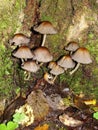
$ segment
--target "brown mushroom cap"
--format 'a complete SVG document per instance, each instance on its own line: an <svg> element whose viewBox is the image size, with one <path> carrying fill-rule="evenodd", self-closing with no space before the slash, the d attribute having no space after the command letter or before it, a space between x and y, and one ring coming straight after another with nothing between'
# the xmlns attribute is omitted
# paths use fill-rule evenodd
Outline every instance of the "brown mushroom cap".
<svg viewBox="0 0 98 130"><path fill-rule="evenodd" d="M69 42L65 48L65 50L72 51L76 51L79 47L78 43L73 41L72 41L70 42Z"/></svg>
<svg viewBox="0 0 98 130"><path fill-rule="evenodd" d="M18 58L25 59L29 59L33 58L34 55L33 54L29 47L26 46L22 46L18 48L19 49L12 53L13 56Z"/></svg>
<svg viewBox="0 0 98 130"><path fill-rule="evenodd" d="M82 47L81 47L72 55L72 59L77 62L79 63L86 64L92 63L92 62L89 52L86 48Z"/></svg>
<svg viewBox="0 0 98 130"><path fill-rule="evenodd" d="M49 61L48 68L52 69L53 68L57 65L55 61L51 61L50 63Z"/></svg>
<svg viewBox="0 0 98 130"><path fill-rule="evenodd" d="M27 71L32 72L37 72L39 69L40 68L39 65L37 65L35 61L29 60L31 61L25 61L24 64L21 65L21 68Z"/></svg>
<svg viewBox="0 0 98 130"><path fill-rule="evenodd" d="M28 45L29 41L30 43L30 38L25 35L21 33L18 33L14 35L12 39L9 40L9 43L12 45L18 46L19 45Z"/></svg>
<svg viewBox="0 0 98 130"><path fill-rule="evenodd" d="M67 68L74 68L75 67L75 63L72 59L70 55L65 55L67 56L64 56L56 63L62 67Z"/></svg>
<svg viewBox="0 0 98 130"><path fill-rule="evenodd" d="M33 59L39 61L37 62L42 62L46 63L52 61L53 57L48 49L49 48L43 47L38 47L38 48L34 50L34 55Z"/></svg>
<svg viewBox="0 0 98 130"><path fill-rule="evenodd" d="M64 69L58 65L57 65L51 69L50 73L56 76L61 74L64 73Z"/></svg>
<svg viewBox="0 0 98 130"><path fill-rule="evenodd" d="M37 27L35 25L34 30L42 34L56 34L57 32L53 26L51 22L47 21L44 21L40 23Z"/></svg>

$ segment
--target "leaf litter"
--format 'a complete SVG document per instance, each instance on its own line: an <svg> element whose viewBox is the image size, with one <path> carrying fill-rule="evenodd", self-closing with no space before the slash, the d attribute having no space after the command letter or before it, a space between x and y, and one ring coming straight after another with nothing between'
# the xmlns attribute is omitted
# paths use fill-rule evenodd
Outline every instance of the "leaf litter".
<svg viewBox="0 0 98 130"><path fill-rule="evenodd" d="M34 116L34 122L28 125L29 126L24 125L24 127L21 127L16 130L98 130L98 120L92 117L94 112L91 108L90 110L90 105L86 105L85 102L85 100L82 100L82 98L78 96L73 94L71 90L65 92L57 85L59 84L51 85L49 84L42 79L43 80L38 80L37 82L26 97L24 104L27 104L32 108ZM15 112L16 108L13 104L16 104L16 101L18 102L20 102L16 100L13 102L12 106L12 108L10 104L10 110L11 108ZM65 100L66 99L70 97L72 99L71 101L69 100L70 103L64 102ZM8 112L9 108L8 109L8 110L6 109L5 113ZM23 103L20 103L20 106L23 105ZM10 118L12 117L12 113L11 112ZM5 114L6 119L7 121L7 117ZM20 100L19 96L18 99L19 100ZM97 105L96 103L96 107L98 107ZM2 121L3 122L5 119L2 120ZM9 121L9 116L8 119ZM23 100L24 102L24 99Z"/></svg>

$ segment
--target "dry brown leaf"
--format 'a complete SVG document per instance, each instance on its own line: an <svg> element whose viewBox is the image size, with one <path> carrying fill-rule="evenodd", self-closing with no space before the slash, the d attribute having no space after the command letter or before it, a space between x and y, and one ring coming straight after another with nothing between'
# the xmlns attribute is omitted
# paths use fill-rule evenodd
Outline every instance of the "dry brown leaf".
<svg viewBox="0 0 98 130"><path fill-rule="evenodd" d="M46 116L48 114L49 110L49 106L43 92L39 89L40 90L33 91L29 94L26 101L28 105L29 104L32 108L34 113L35 120L40 120Z"/></svg>
<svg viewBox="0 0 98 130"><path fill-rule="evenodd" d="M64 115L60 115L59 118L59 119L64 125L72 127L75 127L83 124L83 122L79 120L73 119L75 118L70 117L66 114L62 114Z"/></svg>
<svg viewBox="0 0 98 130"><path fill-rule="evenodd" d="M43 126L39 126L34 129L35 130L48 130L49 126L48 124L44 124Z"/></svg>
<svg viewBox="0 0 98 130"><path fill-rule="evenodd" d="M48 96L46 96L47 100L48 103L53 110L58 110L59 109L64 110L65 108L63 100L59 94L52 94Z"/></svg>

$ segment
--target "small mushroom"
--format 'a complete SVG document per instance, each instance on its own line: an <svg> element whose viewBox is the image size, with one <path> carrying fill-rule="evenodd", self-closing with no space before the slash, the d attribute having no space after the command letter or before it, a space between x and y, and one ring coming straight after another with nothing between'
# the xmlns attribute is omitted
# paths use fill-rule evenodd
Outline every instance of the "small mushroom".
<svg viewBox="0 0 98 130"><path fill-rule="evenodd" d="M57 64L64 68L66 70L69 68L74 68L75 67L75 63L72 59L70 55L65 55L67 56L63 56L59 61L58 59Z"/></svg>
<svg viewBox="0 0 98 130"><path fill-rule="evenodd" d="M36 62L32 60L28 60L30 61L25 61L21 66L21 68L27 71L28 73L28 78L26 79L29 79L31 72L36 73L39 69L40 68L38 64L36 64Z"/></svg>
<svg viewBox="0 0 98 130"><path fill-rule="evenodd" d="M42 45L40 46L44 46L46 38L46 35L49 34L56 34L57 32L53 26L51 22L47 21L44 21L42 22L38 25L34 27L34 31L39 32L41 34L43 34L43 38Z"/></svg>
<svg viewBox="0 0 98 130"><path fill-rule="evenodd" d="M25 58L25 60L28 59L32 59L34 55L30 49L30 48L26 46L22 46L20 47L12 53L13 56L21 59L22 61L23 63Z"/></svg>
<svg viewBox="0 0 98 130"><path fill-rule="evenodd" d="M9 40L10 45L20 46L23 45L27 45L27 47L30 41L30 38L25 35L21 33L18 33L14 35L13 38Z"/></svg>
<svg viewBox="0 0 98 130"><path fill-rule="evenodd" d="M27 71L36 73L39 69L40 68L38 64L36 64L36 62L32 60L28 60L30 61L25 61L24 64L21 65L21 68Z"/></svg>
<svg viewBox="0 0 98 130"><path fill-rule="evenodd" d="M50 63L49 61L48 68L51 69L57 65L55 61L51 61Z"/></svg>
<svg viewBox="0 0 98 130"><path fill-rule="evenodd" d="M44 75L44 80L48 82L49 84L53 84L53 76L50 74L46 72Z"/></svg>
<svg viewBox="0 0 98 130"><path fill-rule="evenodd" d="M49 48L43 47L39 47L37 48L32 52L34 52L34 56L33 59L39 61L37 62L46 63L52 61L53 57L48 49Z"/></svg>
<svg viewBox="0 0 98 130"><path fill-rule="evenodd" d="M74 53L79 47L78 43L73 41L72 41L68 43L66 47L65 45L65 50L70 51L70 53L71 55L73 51Z"/></svg>
<svg viewBox="0 0 98 130"><path fill-rule="evenodd" d="M81 62L83 64L88 64L92 63L92 60L89 53L88 49L84 48L86 47L81 47L72 55L72 59L77 62L77 64L75 68L70 72L70 76L71 75L79 68Z"/></svg>
<svg viewBox="0 0 98 130"><path fill-rule="evenodd" d="M57 65L50 70L50 74L49 73L47 73L44 75L44 78L46 81L51 84L54 84L54 83L58 75L59 75L61 74L64 73L64 69L58 65ZM52 74L53 76L50 75ZM54 76L54 77L53 77Z"/></svg>

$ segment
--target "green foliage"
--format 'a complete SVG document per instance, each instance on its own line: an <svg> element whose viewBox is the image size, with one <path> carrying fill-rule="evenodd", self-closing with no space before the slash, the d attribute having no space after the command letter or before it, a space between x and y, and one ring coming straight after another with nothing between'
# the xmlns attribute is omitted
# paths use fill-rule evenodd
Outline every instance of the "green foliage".
<svg viewBox="0 0 98 130"><path fill-rule="evenodd" d="M54 21L52 17L50 16L42 15L42 21L49 21L53 23Z"/></svg>
<svg viewBox="0 0 98 130"><path fill-rule="evenodd" d="M13 115L13 120L8 122L6 123L8 124L1 123L0 126L0 130L14 130L19 127L19 125L25 118L25 114L24 113L20 113L18 112Z"/></svg>
<svg viewBox="0 0 98 130"><path fill-rule="evenodd" d="M14 129L18 128L18 123L11 121L10 121L6 124L2 124L4 123L0 124L0 130L16 130Z"/></svg>
<svg viewBox="0 0 98 130"><path fill-rule="evenodd" d="M97 119L98 121L98 112L94 112L96 113L93 113L93 118Z"/></svg>
<svg viewBox="0 0 98 130"><path fill-rule="evenodd" d="M12 32L16 32L15 31L20 24L19 20L17 22L17 19L19 19L20 12L22 11L22 9L25 5L23 1L21 0L14 1L12 0L1 0L2 5L1 3L0 6L0 17L1 15L0 20L0 32L3 32L4 34L10 31ZM7 31L4 31L5 30Z"/></svg>
<svg viewBox="0 0 98 130"><path fill-rule="evenodd" d="M15 70L15 65L13 65L11 54L11 50L12 51L9 46L8 40L12 34L16 32L17 29L18 31L20 27L21 29L21 18L23 17L22 10L25 6L25 0L24 2L21 0L14 1L12 0L1 0L0 5L0 37L1 35L0 39L1 43L0 44L0 96L3 97L1 96L9 98L9 96L12 96L12 92L15 92L16 86L15 87L15 82L13 80L13 76L15 76L15 71L19 71L17 70L19 69ZM19 74L21 73L20 71Z"/></svg>
<svg viewBox="0 0 98 130"><path fill-rule="evenodd" d="M13 117L13 121L19 124L20 122L24 120L26 116L25 115L24 113L20 113L18 112L14 114Z"/></svg>
<svg viewBox="0 0 98 130"><path fill-rule="evenodd" d="M7 50L3 44L1 44L0 47L0 93L1 97L4 93L4 95L7 95L9 90L11 90L12 77L11 79L11 77L13 68L12 70L12 62L10 58L10 54L8 50Z"/></svg>

